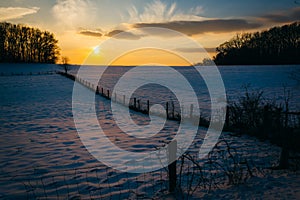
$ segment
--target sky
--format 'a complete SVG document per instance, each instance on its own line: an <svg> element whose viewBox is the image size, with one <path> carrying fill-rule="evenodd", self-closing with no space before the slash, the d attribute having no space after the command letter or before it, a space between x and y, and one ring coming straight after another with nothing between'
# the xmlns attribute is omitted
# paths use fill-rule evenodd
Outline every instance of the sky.
<svg viewBox="0 0 300 200"><path fill-rule="evenodd" d="M300 1L288 0L171 0L48 0L0 0L0 21L22 24L53 32L58 40L61 51L61 56L67 56L72 64L80 64L87 63L88 58L93 57L93 62L87 64L105 64L109 61L117 65L139 65L147 62L160 63L171 65L186 65L186 56L195 63L200 61L205 57L212 57L215 53L215 48L222 43L230 39L238 33L251 32L265 30L273 26L277 26L300 20ZM174 49L182 58L176 58L168 51L149 50L153 45L162 49ZM141 48L131 53L123 53L129 49L128 46ZM108 40L113 40L109 47L102 44ZM189 44L190 40L197 43L199 48ZM207 53L202 51L202 47L206 49ZM151 27L158 28L151 31ZM116 59L116 53L120 55ZM174 34L168 31L173 30ZM186 37L183 41L181 37ZM145 50L140 49L145 46Z"/></svg>

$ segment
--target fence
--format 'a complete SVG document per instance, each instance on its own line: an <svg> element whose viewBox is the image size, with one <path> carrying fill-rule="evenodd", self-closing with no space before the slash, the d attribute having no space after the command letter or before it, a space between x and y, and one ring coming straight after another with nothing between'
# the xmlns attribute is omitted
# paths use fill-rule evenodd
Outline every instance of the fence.
<svg viewBox="0 0 300 200"><path fill-rule="evenodd" d="M243 105L233 104L236 106L229 105L222 110L218 111L222 117L224 112L226 115L224 129L230 131L244 133L256 136L260 138L269 139L267 138L277 137L275 140L275 144L282 144L277 142L279 136L275 136L274 132L281 131L279 134L285 134L284 132L290 129L296 130L300 129L300 112L283 111L282 107L274 105L268 104L254 108L251 108L251 98L249 102L244 102ZM111 90L105 88L98 85L91 84L90 82L72 74L67 74L59 71L58 73L78 82L97 94L117 103L128 107L132 110L146 114L149 114L151 102L148 99L143 101L137 97L128 97L124 95L120 95L116 93L112 93ZM154 115L164 117L169 120L182 121L187 121L191 122L195 125L206 127L209 127L211 121L218 123L221 119L218 115L211 119L206 117L200 116L199 121L194 113L200 113L195 108L193 104L189 105L181 105L176 107L175 103L172 101L166 101L164 106L165 110L151 110L151 114ZM295 141L300 141L300 136L297 134L292 137L295 137ZM129 105L125 104L129 101ZM277 127L277 131L273 129Z"/></svg>
<svg viewBox="0 0 300 200"><path fill-rule="evenodd" d="M110 89L105 88L99 85L95 85L84 79L75 75L67 73L61 72L56 72L74 81L76 81L97 94L116 103L123 105L134 111L146 114L149 114L150 110L150 106L151 104L150 100L142 100L136 97L129 97L125 95L121 95L116 93L112 93ZM195 106L193 104L187 105L181 105L181 107L176 107L174 101L165 101L164 104L165 111L157 110L151 110L151 114L154 115L164 117L169 120L180 121L189 121L195 124L195 123L201 126L208 127L209 125L209 121L206 117L200 116L199 122L196 120L198 111L195 110ZM129 101L129 105L125 104Z"/></svg>

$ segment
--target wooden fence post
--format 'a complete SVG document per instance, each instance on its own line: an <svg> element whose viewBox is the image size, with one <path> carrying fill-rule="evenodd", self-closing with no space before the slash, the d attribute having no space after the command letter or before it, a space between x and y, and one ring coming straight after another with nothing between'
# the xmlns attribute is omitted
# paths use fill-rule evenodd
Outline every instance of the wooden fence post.
<svg viewBox="0 0 300 200"><path fill-rule="evenodd" d="M123 103L125 106L125 100L126 96L124 94L123 96Z"/></svg>
<svg viewBox="0 0 300 200"><path fill-rule="evenodd" d="M176 166L177 158L176 160L177 148L177 140L174 139L171 143L168 144L168 155L169 163L168 167L169 177L169 192L174 192L174 191L176 187L177 174L176 171Z"/></svg>
<svg viewBox="0 0 300 200"><path fill-rule="evenodd" d="M134 98L134 109L136 109L136 98Z"/></svg>
<svg viewBox="0 0 300 200"><path fill-rule="evenodd" d="M96 94L99 94L99 86L97 86L96 89Z"/></svg>
<svg viewBox="0 0 300 200"><path fill-rule="evenodd" d="M150 113L150 102L151 101L147 100L147 111L149 115Z"/></svg>
<svg viewBox="0 0 300 200"><path fill-rule="evenodd" d="M190 117L192 120L193 116L193 104L191 104L190 109Z"/></svg>
<svg viewBox="0 0 300 200"><path fill-rule="evenodd" d="M175 119L175 113L174 102L172 100L171 104L172 102L172 118Z"/></svg>
<svg viewBox="0 0 300 200"><path fill-rule="evenodd" d="M107 90L107 96L108 100L110 97L110 92L111 91Z"/></svg>
<svg viewBox="0 0 300 200"><path fill-rule="evenodd" d="M166 118L169 119L169 104L170 103L166 102Z"/></svg>
<svg viewBox="0 0 300 200"><path fill-rule="evenodd" d="M141 111L140 110L140 100L137 100L137 110Z"/></svg>
<svg viewBox="0 0 300 200"><path fill-rule="evenodd" d="M101 89L101 95L104 96L104 90L102 86Z"/></svg>

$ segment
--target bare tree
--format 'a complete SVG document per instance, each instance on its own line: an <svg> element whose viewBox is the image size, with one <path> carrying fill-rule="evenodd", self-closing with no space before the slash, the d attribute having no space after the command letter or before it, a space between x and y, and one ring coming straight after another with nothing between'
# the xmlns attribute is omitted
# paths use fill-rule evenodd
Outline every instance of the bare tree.
<svg viewBox="0 0 300 200"><path fill-rule="evenodd" d="M210 66L215 65L213 60L209 58L204 58L202 62L202 65L206 66Z"/></svg>
<svg viewBox="0 0 300 200"><path fill-rule="evenodd" d="M64 55L61 59L62 65L63 68L66 74L68 74L66 73L70 70L69 59L69 58L65 56Z"/></svg>
<svg viewBox="0 0 300 200"><path fill-rule="evenodd" d="M60 50L58 46L58 42L55 38L53 34L47 31L42 31L38 29L29 27L22 25L17 25L4 22L0 22L0 62L18 62L41 63L56 63L57 60L60 53Z"/></svg>

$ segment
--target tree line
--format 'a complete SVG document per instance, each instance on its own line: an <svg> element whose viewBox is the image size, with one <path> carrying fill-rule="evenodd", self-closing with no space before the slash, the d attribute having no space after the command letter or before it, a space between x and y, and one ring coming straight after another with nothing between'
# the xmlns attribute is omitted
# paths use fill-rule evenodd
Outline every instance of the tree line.
<svg viewBox="0 0 300 200"><path fill-rule="evenodd" d="M229 41L227 41L216 48L217 54L214 58L214 62L218 65L236 65L279 64L300 64L300 22L297 22L279 27L274 27L268 30L260 32L238 34L233 38Z"/></svg>
<svg viewBox="0 0 300 200"><path fill-rule="evenodd" d="M47 31L42 31L36 28L32 28L22 25L17 25L5 22L0 23L0 62L15 62L38 63L55 63L58 59L59 53L58 40L55 39L54 34Z"/></svg>

